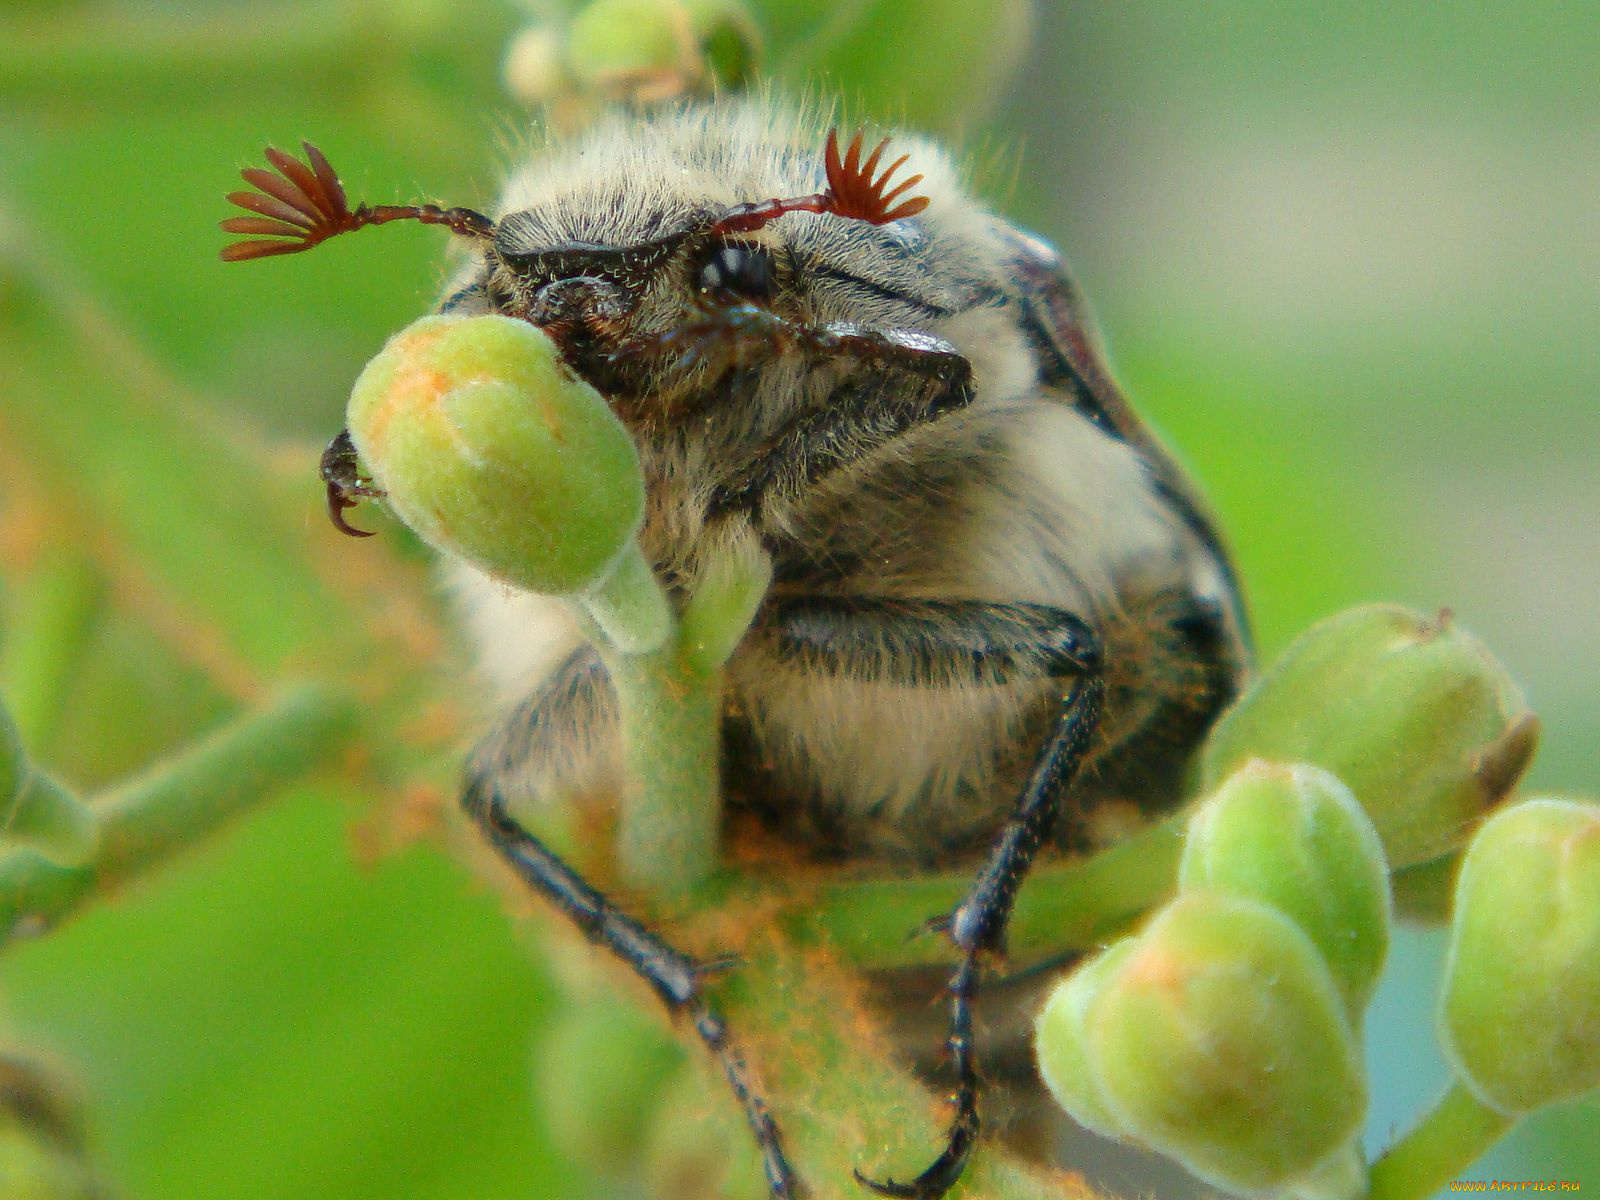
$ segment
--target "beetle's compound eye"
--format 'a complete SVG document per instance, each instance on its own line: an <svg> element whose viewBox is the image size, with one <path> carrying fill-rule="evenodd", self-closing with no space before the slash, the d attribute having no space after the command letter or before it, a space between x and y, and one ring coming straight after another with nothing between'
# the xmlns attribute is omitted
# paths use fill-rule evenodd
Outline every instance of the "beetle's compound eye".
<svg viewBox="0 0 1600 1200"><path fill-rule="evenodd" d="M700 292L715 296L744 300L760 300L770 296L776 284L776 263L770 248L751 242L726 241L712 245L700 259L696 274L696 286Z"/></svg>

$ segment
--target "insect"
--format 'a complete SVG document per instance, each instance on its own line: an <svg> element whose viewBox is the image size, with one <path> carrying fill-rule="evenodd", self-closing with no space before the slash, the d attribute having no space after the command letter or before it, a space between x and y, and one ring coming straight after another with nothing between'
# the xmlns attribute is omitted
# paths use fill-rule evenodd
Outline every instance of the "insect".
<svg viewBox="0 0 1600 1200"><path fill-rule="evenodd" d="M447 313L503 313L539 324L634 432L647 484L643 550L673 595L686 595L723 538L758 535L774 562L773 584L727 670L723 768L728 803L749 806L785 838L820 853L919 868L973 862L975 880L963 904L934 921L953 943L948 1050L957 1085L946 1146L914 1180L861 1182L884 1195L934 1200L957 1182L979 1134L979 1086L972 1016L983 963L1000 950L1016 894L1042 845L1083 851L1176 803L1187 755L1237 689L1248 655L1236 578L1212 522L1180 471L1123 400L1103 364L1083 301L1052 249L988 212L967 194L945 153L924 140L841 147L809 118L766 101L724 101L605 119L576 143L537 151L512 176L494 216L430 205L349 208L332 167L309 145L305 163L276 151L243 177L257 189L229 197L254 215L223 222L230 232L265 236L224 250L231 260L294 252L361 226L405 218L448 227L470 255L439 307ZM513 815L552 798L614 795L620 776L617 703L601 661L563 601L507 591L464 564L451 564L457 600L502 708L469 762L465 808L528 883L643 976L722 1061L761 1147L773 1195L799 1194L774 1118L752 1087L727 1029L699 992L700 966L589 886ZM344 434L322 461L334 520L369 491Z"/></svg>

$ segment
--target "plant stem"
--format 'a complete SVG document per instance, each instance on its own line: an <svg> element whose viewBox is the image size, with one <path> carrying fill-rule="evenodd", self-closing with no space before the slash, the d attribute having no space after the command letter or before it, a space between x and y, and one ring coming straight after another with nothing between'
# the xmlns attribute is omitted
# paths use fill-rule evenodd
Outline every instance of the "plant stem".
<svg viewBox="0 0 1600 1200"><path fill-rule="evenodd" d="M844 1200L864 1195L851 1170L902 1177L919 1169L942 1138L947 1113L886 1045L859 991L859 975L827 952L804 948L776 934L759 936L746 948L746 963L717 990L729 1022L780 1118L791 1158L817 1200ZM989 1139L975 1157L963 1179L960 1194L992 1200L1068 1200L1089 1194L1084 1184L1060 1173L1026 1168Z"/></svg>
<svg viewBox="0 0 1600 1200"><path fill-rule="evenodd" d="M1008 934L1009 950L1019 958L1035 951L1096 947L1173 890L1187 817L1182 813L1088 859L1043 864L1033 870L1019 896ZM800 922L853 964L872 968L947 963L950 948L941 937L911 937L930 917L947 913L960 903L972 883L970 871L929 877L828 882Z"/></svg>
<svg viewBox="0 0 1600 1200"><path fill-rule="evenodd" d="M80 866L94 856L98 842L98 821L96 815L76 796L46 776L33 769L7 705L0 698L0 845L36 850L54 862L67 866Z"/></svg>
<svg viewBox="0 0 1600 1200"><path fill-rule="evenodd" d="M1494 1110L1479 1100L1460 1080L1455 1080L1430 1112L1371 1167L1368 1200L1425 1200L1471 1165L1514 1125L1516 1118Z"/></svg>
<svg viewBox="0 0 1600 1200"><path fill-rule="evenodd" d="M582 605L611 643L625 656L646 655L662 646L674 632L675 621L666 595L635 540L631 539L610 572L594 590L581 598Z"/></svg>
<svg viewBox="0 0 1600 1200"><path fill-rule="evenodd" d="M600 646L619 700L627 782L622 798L616 852L623 882L657 896L681 896L711 872L716 860L720 805L718 766L720 671L695 670L682 651L676 620L666 594L636 542L631 540L610 575L580 602L604 636Z"/></svg>
<svg viewBox="0 0 1600 1200"><path fill-rule="evenodd" d="M709 560L679 620L638 545L632 543L608 579L582 602L611 645L603 648L620 703L628 782L622 801L617 841L617 861L624 882L659 896L682 896L708 877L718 861L721 804L720 779L722 665L746 630L770 580L770 560L753 537L728 544Z"/></svg>
<svg viewBox="0 0 1600 1200"><path fill-rule="evenodd" d="M28 780L31 769L21 739L3 699L0 697L0 808L8 807L20 794Z"/></svg>
<svg viewBox="0 0 1600 1200"><path fill-rule="evenodd" d="M607 659L620 701L628 780L621 811L617 844L618 868L625 883L658 896L680 896L708 876L716 863L720 822L720 671L702 672L688 667L676 638L647 655L610 654Z"/></svg>
<svg viewBox="0 0 1600 1200"><path fill-rule="evenodd" d="M0 846L8 842L17 847L35 850L53 862L66 867L80 867L91 861L98 848L99 829L97 816L81 799L47 776L35 771L30 774L0 812Z"/></svg>
<svg viewBox="0 0 1600 1200"><path fill-rule="evenodd" d="M356 724L356 706L345 694L321 685L302 685L263 708L242 717L183 752L98 798L92 805L100 821L100 851L90 863L78 868L57 867L32 852L19 851L0 859L0 941L41 932L74 911L90 895L130 880L221 827L230 819L266 800L284 785L327 760L346 743Z"/></svg>

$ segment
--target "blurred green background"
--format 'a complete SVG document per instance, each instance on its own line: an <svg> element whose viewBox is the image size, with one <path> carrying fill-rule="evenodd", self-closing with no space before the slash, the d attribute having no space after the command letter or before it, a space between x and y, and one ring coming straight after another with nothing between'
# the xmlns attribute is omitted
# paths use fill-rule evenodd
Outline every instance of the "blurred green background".
<svg viewBox="0 0 1600 1200"><path fill-rule="evenodd" d="M1451 608L1507 661L1546 723L1532 782L1542 789L1600 792L1600 404L1600 29L1592 5L1085 4L1042 2L1011 82L983 97L985 70L941 47L943 4L882 1L812 7L771 0L762 10L784 79L941 129L969 148L995 205L1064 249L1096 307L1127 390L1193 467L1231 533L1266 658L1314 618L1369 599ZM343 170L353 197L487 204L523 117L498 84L500 48L525 13L508 7L365 3L248 7L10 2L0 20L0 597L17 612L60 547L6 519L45 478L69 498L115 488L119 450L144 432L76 416L81 394L155 372L235 430L259 431L303 484L303 537L332 544L314 477L315 447L338 427L348 384L385 336L431 305L441 277L438 233L404 226L300 259L232 268L217 263L222 197L264 143L313 138ZM82 1087L105 1174L132 1200L225 1197L584 1197L592 1192L546 1143L526 1070L547 983L494 897L451 857L426 844L366 862L350 832L375 799L326 784L301 786L173 867L0 961L0 1006L11 1040L52 1053ZM117 777L236 709L238 693L121 588L41 759L86 788ZM1446 1078L1428 1024L1441 938L1405 935L1370 1025L1376 1142L1403 1126ZM1591 1101L1533 1119L1471 1177L1600 1181L1600 1109ZM196 504L167 514L180 529L251 508L220 471ZM1013 4L969 9L1012 32ZM287 652L263 658L313 672L324 663ZM58 301L88 321L71 327L49 314Z"/></svg>

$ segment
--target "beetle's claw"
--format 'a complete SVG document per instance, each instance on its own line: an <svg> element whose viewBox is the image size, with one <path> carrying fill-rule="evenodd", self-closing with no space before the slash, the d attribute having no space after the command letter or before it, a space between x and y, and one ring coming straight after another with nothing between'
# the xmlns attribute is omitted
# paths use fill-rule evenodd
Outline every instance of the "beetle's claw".
<svg viewBox="0 0 1600 1200"><path fill-rule="evenodd" d="M330 480L326 483L328 512L332 523L339 532L351 537L362 538L374 536L376 531L361 530L349 524L343 515L345 510L355 507L359 501L346 492L340 484Z"/></svg>

